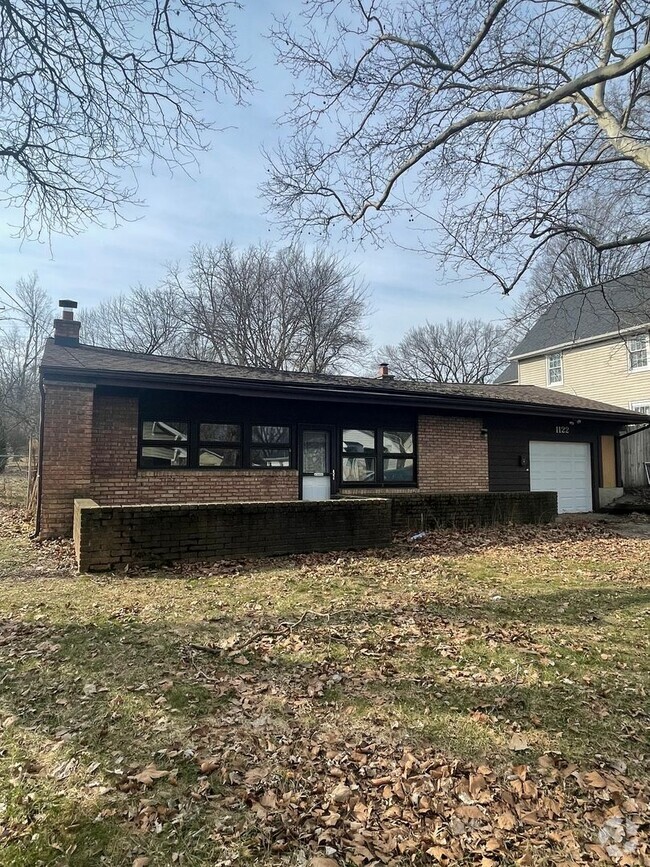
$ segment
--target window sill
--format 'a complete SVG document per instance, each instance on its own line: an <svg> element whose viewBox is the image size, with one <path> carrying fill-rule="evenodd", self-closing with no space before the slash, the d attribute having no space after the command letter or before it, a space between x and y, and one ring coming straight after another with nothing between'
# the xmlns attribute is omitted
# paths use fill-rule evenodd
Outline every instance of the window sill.
<svg viewBox="0 0 650 867"><path fill-rule="evenodd" d="M382 483L374 482L343 482L339 485L340 489L346 489L350 490L370 488L383 489L408 488L418 488L418 482L405 482L386 482Z"/></svg>
<svg viewBox="0 0 650 867"><path fill-rule="evenodd" d="M144 474L149 475L158 474L167 475L171 473L186 473L190 472L201 473L216 473L220 474L239 473L260 473L287 472L297 473L296 468L288 467L254 468L232 467L179 467L159 468L137 467L138 474Z"/></svg>

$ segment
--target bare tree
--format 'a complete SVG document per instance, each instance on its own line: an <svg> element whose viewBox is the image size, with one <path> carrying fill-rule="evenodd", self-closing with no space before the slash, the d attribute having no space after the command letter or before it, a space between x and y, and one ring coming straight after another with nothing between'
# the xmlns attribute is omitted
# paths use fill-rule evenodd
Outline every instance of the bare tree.
<svg viewBox="0 0 650 867"><path fill-rule="evenodd" d="M382 232L393 214L404 211L413 223L437 235L420 243L492 276L506 293L517 284L540 252L556 237L584 239L596 252L650 244L647 215L650 203L650 27L646 0L554 0L459 0L453 3L432 3L425 0L306 0L306 26L296 33L289 19L277 24L273 34L281 60L300 82L285 119L291 133L272 158L266 192L285 227L326 229L339 220L360 226L363 234ZM612 225L603 206L596 228L583 216L583 202L604 197L625 203L626 223Z"/></svg>
<svg viewBox="0 0 650 867"><path fill-rule="evenodd" d="M216 247L200 246L192 248L190 266L185 271L177 265L169 268L164 285L182 302L187 332L187 348L194 356L242 365L313 372L336 371L355 364L368 347L364 332L364 322L368 309L365 289L358 282L354 271L338 256L318 249L310 254L300 247L289 247L275 252L268 246L253 246L240 252L229 242Z"/></svg>
<svg viewBox="0 0 650 867"><path fill-rule="evenodd" d="M150 288L139 285L131 288L129 292L118 295L80 312L80 319L82 323L82 338L84 343L122 350L173 355L184 354L184 322L179 316L179 297L167 286Z"/></svg>
<svg viewBox="0 0 650 867"><path fill-rule="evenodd" d="M134 168L144 159L172 167L186 165L205 144L204 133L212 127L202 115L207 97L218 98L224 93L240 101L251 86L247 73L237 61L232 25L228 18L237 3L206 0L179 0L172 4L156 0L85 0L72 4L64 0L8 0L0 5L0 106L3 122L0 138L0 169L5 203L22 208L24 216L23 234L38 234L44 230L74 232L101 216L118 217L123 204L136 201Z"/></svg>
<svg viewBox="0 0 650 867"><path fill-rule="evenodd" d="M50 336L53 312L52 303L49 297L39 284L38 274L34 273L25 278L21 278L13 291L2 290L5 307L4 319L0 324L0 415L3 419L9 444L13 450L19 451L25 448L28 437L36 433L39 413L38 368L46 339Z"/></svg>
<svg viewBox="0 0 650 867"><path fill-rule="evenodd" d="M557 297L571 292L584 291L603 282L628 274L650 265L650 246L624 247L598 252L583 238L556 236L542 250L527 275L526 288L518 298L508 318L508 326L513 337L520 339ZM625 222L625 203L610 202L606 212L609 222L621 225ZM595 230L599 222L598 203L592 201L583 210L585 224L591 226ZM647 306L648 300L644 288L639 288L638 305Z"/></svg>
<svg viewBox="0 0 650 867"><path fill-rule="evenodd" d="M409 329L398 344L384 347L381 351L382 358L388 362L392 372L400 378L421 381L482 383L491 381L505 365L510 342L506 328L479 320L448 320L443 324L428 323Z"/></svg>
<svg viewBox="0 0 650 867"><path fill-rule="evenodd" d="M589 245L578 242L567 247L560 238L556 242L549 244L533 267L526 289L518 298L512 311L508 317L508 323L512 336L520 339L559 296L574 292L582 292L591 287L628 274L643 266L642 262L635 261L636 257L625 255L627 248L615 251L617 255L601 257ZM647 304L648 300L645 290L639 290L638 305Z"/></svg>
<svg viewBox="0 0 650 867"><path fill-rule="evenodd" d="M0 413L0 473L4 472L8 462L8 442L3 419Z"/></svg>

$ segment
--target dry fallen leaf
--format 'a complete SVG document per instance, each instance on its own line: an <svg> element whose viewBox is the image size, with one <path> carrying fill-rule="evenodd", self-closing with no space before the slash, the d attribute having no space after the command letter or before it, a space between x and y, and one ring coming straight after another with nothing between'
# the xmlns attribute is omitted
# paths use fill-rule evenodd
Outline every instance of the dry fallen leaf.
<svg viewBox="0 0 650 867"><path fill-rule="evenodd" d="M200 765L200 769L201 773L205 774L209 774L213 773L216 769L222 766L222 761L220 757L216 756L211 756L201 761Z"/></svg>
<svg viewBox="0 0 650 867"><path fill-rule="evenodd" d="M583 781L590 787L599 789L606 788L607 782L598 771L592 771L582 774Z"/></svg>
<svg viewBox="0 0 650 867"><path fill-rule="evenodd" d="M323 856L313 856L310 862L310 867L339 867L338 862L333 859L329 857Z"/></svg>
<svg viewBox="0 0 650 867"><path fill-rule="evenodd" d="M530 745L527 739L523 734L519 733L515 733L510 740L509 744L509 748L514 751L524 751L530 749Z"/></svg>
<svg viewBox="0 0 650 867"><path fill-rule="evenodd" d="M135 858L133 862L132 867L147 867L150 863L150 858L145 856L140 856Z"/></svg>
<svg viewBox="0 0 650 867"><path fill-rule="evenodd" d="M349 801L352 793L351 789L347 786L343 784L339 784L332 792L330 796L333 803L345 803Z"/></svg>
<svg viewBox="0 0 650 867"><path fill-rule="evenodd" d="M151 785L154 781L162 778L168 775L167 771L158 770L153 764L147 766L137 774L131 776L130 779L134 779L144 785Z"/></svg>

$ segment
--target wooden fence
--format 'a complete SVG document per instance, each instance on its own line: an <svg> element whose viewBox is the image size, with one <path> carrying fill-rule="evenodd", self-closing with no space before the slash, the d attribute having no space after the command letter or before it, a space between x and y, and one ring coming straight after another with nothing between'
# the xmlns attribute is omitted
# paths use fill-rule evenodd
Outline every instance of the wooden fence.
<svg viewBox="0 0 650 867"><path fill-rule="evenodd" d="M624 488L634 488L649 487L645 469L644 462L650 462L650 429L646 429L620 440L621 471Z"/></svg>

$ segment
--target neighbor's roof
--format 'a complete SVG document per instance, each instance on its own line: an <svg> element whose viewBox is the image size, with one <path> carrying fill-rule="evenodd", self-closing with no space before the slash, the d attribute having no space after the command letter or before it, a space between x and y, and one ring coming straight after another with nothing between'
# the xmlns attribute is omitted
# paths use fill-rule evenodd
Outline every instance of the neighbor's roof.
<svg viewBox="0 0 650 867"><path fill-rule="evenodd" d="M577 342L585 342L606 335L613 335L650 323L650 267L598 284L586 289L559 296L541 316L511 354L511 358L517 358L571 345Z"/></svg>
<svg viewBox="0 0 650 867"><path fill-rule="evenodd" d="M184 388L188 390L229 391L241 394L254 394L262 390L268 394L291 394L301 398L358 400L362 397L368 401L411 405L543 415L571 414L625 423L647 421L647 416L595 401L535 386L440 383L280 371L106 349L81 344L77 346L60 345L48 339L41 364L41 372L46 380L58 379L139 388Z"/></svg>
<svg viewBox="0 0 650 867"><path fill-rule="evenodd" d="M504 369L494 381L497 384L506 384L517 383L518 379L518 361L511 361Z"/></svg>

